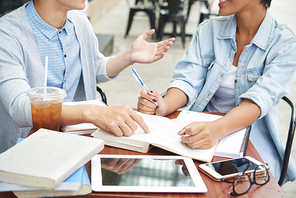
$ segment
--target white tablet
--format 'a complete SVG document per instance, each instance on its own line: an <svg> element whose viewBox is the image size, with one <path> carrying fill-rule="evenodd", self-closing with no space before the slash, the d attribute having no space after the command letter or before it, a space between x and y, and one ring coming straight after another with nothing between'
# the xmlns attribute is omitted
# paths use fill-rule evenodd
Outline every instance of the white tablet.
<svg viewBox="0 0 296 198"><path fill-rule="evenodd" d="M182 192L187 193L203 193L208 191L192 159L178 156L167 156L145 155L96 155L91 160L91 182L92 190L98 192L163 192L178 193Z"/></svg>

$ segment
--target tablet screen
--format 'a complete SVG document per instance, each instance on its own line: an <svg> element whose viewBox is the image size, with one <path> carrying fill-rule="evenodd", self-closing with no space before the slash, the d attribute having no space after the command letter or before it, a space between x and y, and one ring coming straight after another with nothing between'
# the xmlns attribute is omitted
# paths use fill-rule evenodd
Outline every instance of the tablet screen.
<svg viewBox="0 0 296 198"><path fill-rule="evenodd" d="M129 165L123 165L121 170L118 169L118 172L111 171L105 168L101 169L103 177L102 185L125 186L151 186L164 187L171 186L169 187L178 186L195 186L191 177L186 177L182 170L180 165L175 165L175 160L171 159L166 160L146 158L144 159L134 158L136 159L111 158L101 158L101 163L108 161L115 161L115 163L126 163ZM131 170L125 171L130 168Z"/></svg>
<svg viewBox="0 0 296 198"><path fill-rule="evenodd" d="M116 192L206 192L207 189L202 180L191 158L187 158L172 156L159 156L139 155L135 156L121 155L97 155L91 159L91 183L93 191Z"/></svg>
<svg viewBox="0 0 296 198"><path fill-rule="evenodd" d="M134 192L207 192L206 188L192 160L193 159L171 156L150 156L146 155L140 156L128 156L122 155L118 156L102 155L97 155L92 160L92 170L91 175L92 187L94 191L111 191Z"/></svg>

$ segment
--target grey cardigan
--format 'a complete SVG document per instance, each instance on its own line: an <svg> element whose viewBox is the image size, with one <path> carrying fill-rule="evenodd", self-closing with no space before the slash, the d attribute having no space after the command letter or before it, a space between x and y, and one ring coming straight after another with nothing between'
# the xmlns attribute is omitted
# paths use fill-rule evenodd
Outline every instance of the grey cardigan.
<svg viewBox="0 0 296 198"><path fill-rule="evenodd" d="M30 104L29 98L25 92L32 87L38 87L43 86L44 78L44 71L34 36L31 27L28 22L25 5L14 11L0 18L0 128L0 154L14 145L19 137L26 137L32 126L32 122ZM110 57L104 57L98 50L98 42L91 25L87 18L81 13L71 10L68 14L68 18L73 22L80 45L80 53L82 65L82 73L75 97L75 101L96 99L96 83L102 82L110 80L106 74L106 65Z"/></svg>

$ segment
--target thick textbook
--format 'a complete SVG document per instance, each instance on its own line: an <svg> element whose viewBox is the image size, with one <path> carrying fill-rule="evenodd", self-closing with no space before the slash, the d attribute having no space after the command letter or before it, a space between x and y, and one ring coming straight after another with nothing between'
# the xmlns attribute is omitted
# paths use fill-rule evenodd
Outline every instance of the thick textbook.
<svg viewBox="0 0 296 198"><path fill-rule="evenodd" d="M3 182L0 181L0 192L10 191L14 191L14 194L18 197L50 197L54 196L75 195L84 195L88 194L92 191L91 188L89 179L87 171L85 165L83 165L69 177L59 185L52 190L47 190L40 188L27 186L18 184ZM24 138L19 138L18 143L24 140ZM18 191L20 192L15 192Z"/></svg>
<svg viewBox="0 0 296 198"><path fill-rule="evenodd" d="M194 149L189 147L185 144L181 142L181 138L178 133L183 127L191 123L191 121L178 119L170 119L166 117L162 117L158 116L143 114L138 112L142 117L149 128L150 132L149 134L146 134L140 127L128 137L115 137L112 133L99 129L95 131L92 135L96 138L104 140L105 145L136 151L144 153L148 152L151 146L152 145L177 154L183 156L206 162L210 162L213 156L217 145L216 145L210 149Z"/></svg>
<svg viewBox="0 0 296 198"><path fill-rule="evenodd" d="M89 178L88 175L85 165L84 165L62 183L53 190L35 189L37 190L27 189L22 191L18 190L13 192L17 197L27 198L40 197L45 197L62 196L83 195L85 195L91 193L92 191ZM75 189L73 187L72 190L64 190L71 187L68 185L72 186L75 185L79 187ZM60 186L64 184L66 186Z"/></svg>
<svg viewBox="0 0 296 198"><path fill-rule="evenodd" d="M58 191L62 190L69 191L75 191L80 189L81 183L80 183L83 172L83 166L76 171L68 178L55 188L53 189ZM15 191L40 190L44 190L44 189L36 187L27 186L13 183L4 182L0 181L0 192L11 191ZM24 140L26 138L19 138L17 142L18 143Z"/></svg>
<svg viewBox="0 0 296 198"><path fill-rule="evenodd" d="M80 189L81 185L81 179L83 172L83 166L76 171L69 177L59 185L52 190L59 191L76 191ZM46 189L35 187L34 187L23 185L12 183L4 182L0 181L0 192L15 191L31 191L44 190Z"/></svg>
<svg viewBox="0 0 296 198"><path fill-rule="evenodd" d="M83 136L79 136L45 129L40 129L21 142L4 152L0 154L0 181L47 189L52 190L60 184L103 149L104 145L103 140Z"/></svg>

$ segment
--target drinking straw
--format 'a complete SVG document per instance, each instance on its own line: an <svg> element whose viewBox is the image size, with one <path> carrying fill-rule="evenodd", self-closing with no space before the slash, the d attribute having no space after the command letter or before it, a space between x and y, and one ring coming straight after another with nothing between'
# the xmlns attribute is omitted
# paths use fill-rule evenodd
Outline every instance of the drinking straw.
<svg viewBox="0 0 296 198"><path fill-rule="evenodd" d="M48 63L48 56L46 56L45 59L45 70L44 85L44 96L43 101L45 99L47 84L47 77Z"/></svg>

